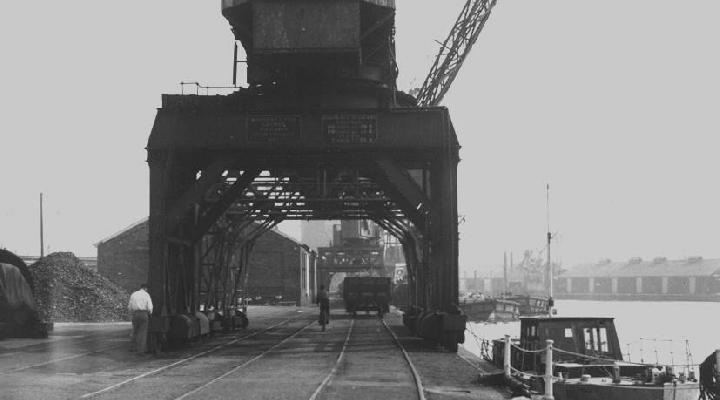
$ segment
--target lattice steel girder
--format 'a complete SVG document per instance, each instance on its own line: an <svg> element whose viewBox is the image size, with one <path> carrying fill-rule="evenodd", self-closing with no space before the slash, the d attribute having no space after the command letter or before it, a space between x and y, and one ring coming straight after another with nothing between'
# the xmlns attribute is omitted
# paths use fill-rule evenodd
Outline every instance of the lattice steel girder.
<svg viewBox="0 0 720 400"><path fill-rule="evenodd" d="M497 1L493 0L467 0L451 31L443 43L427 76L417 96L418 104L422 106L434 106L440 103L449 89L476 41Z"/></svg>

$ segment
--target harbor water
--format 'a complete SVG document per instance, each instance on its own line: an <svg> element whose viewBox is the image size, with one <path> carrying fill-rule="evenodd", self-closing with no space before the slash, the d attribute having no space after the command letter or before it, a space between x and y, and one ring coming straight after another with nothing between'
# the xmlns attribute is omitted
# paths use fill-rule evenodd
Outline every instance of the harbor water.
<svg viewBox="0 0 720 400"><path fill-rule="evenodd" d="M671 364L682 366L688 364L699 364L716 349L720 349L720 302L658 302L558 300L555 307L558 317L613 317L622 349L623 357L626 361L650 363ZM500 339L507 333L512 337L519 337L520 325L519 321L504 323L467 323L470 332L466 331L464 348L480 356L480 339Z"/></svg>

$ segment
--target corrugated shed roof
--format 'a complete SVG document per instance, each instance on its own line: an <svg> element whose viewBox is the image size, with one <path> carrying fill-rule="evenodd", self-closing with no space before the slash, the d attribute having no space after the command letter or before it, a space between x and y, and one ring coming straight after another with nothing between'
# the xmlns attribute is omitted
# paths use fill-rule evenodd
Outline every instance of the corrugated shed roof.
<svg viewBox="0 0 720 400"><path fill-rule="evenodd" d="M595 277L599 278L616 277L635 277L654 276L658 277L671 276L703 276L720 275L720 259L703 259L698 257L679 260L667 260L663 258L649 261L644 261L637 259L633 259L622 262L606 262L582 264L570 268L562 273L561 277L569 278L578 277Z"/></svg>

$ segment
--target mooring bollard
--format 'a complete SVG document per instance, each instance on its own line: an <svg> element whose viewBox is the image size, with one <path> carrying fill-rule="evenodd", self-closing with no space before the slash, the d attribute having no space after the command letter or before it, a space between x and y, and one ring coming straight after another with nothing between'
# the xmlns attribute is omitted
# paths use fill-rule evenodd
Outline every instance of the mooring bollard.
<svg viewBox="0 0 720 400"><path fill-rule="evenodd" d="M503 362L504 370L504 376L509 379L511 375L511 342L510 335L505 335L505 341Z"/></svg>
<svg viewBox="0 0 720 400"><path fill-rule="evenodd" d="M548 340L545 341L547 345L546 349L545 372L544 380L545 382L545 393L542 400L554 400L553 391L553 340Z"/></svg>

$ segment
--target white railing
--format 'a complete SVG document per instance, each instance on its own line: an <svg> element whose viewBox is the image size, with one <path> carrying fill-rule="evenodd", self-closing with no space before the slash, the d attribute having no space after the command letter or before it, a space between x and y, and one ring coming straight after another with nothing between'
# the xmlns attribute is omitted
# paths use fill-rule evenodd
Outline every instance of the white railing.
<svg viewBox="0 0 720 400"><path fill-rule="evenodd" d="M542 349L530 351L514 346L518 349L524 352L545 352L546 359L545 368L545 374L542 376L536 376L543 378L545 382L543 400L554 400L553 391L553 383L554 379L553 374L553 340L548 339L546 342L546 347ZM511 377L514 369L511 364L511 350L513 346L509 335L505 335L504 358L503 358L505 378L509 380Z"/></svg>

